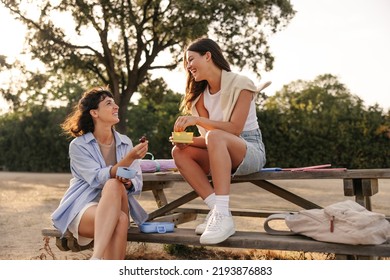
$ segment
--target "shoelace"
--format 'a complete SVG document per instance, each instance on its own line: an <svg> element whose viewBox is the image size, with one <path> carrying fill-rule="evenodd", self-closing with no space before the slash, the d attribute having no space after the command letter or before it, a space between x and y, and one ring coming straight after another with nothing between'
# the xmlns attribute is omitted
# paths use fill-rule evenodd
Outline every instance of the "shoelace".
<svg viewBox="0 0 390 280"><path fill-rule="evenodd" d="M212 215L213 211L214 210L210 210L205 219L204 222L205 223L207 224L208 221Z"/></svg>
<svg viewBox="0 0 390 280"><path fill-rule="evenodd" d="M208 225L207 230L210 231L219 231L221 226L220 226L224 217L223 214L219 213L220 212L215 212L211 217L211 219Z"/></svg>

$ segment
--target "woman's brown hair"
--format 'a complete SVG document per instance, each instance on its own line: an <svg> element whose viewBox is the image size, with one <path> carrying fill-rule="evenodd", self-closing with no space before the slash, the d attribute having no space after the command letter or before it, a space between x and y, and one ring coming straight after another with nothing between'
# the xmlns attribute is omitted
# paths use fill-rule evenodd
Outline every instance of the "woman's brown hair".
<svg viewBox="0 0 390 280"><path fill-rule="evenodd" d="M114 98L108 87L94 87L84 93L82 97L72 111L61 125L61 127L65 134L73 137L77 137L90 132L94 132L94 125L90 110L97 109L100 102L104 100L107 97Z"/></svg>
<svg viewBox="0 0 390 280"><path fill-rule="evenodd" d="M212 53L211 54L211 58L214 64L221 69L231 72L230 65L224 57L221 49L216 42L211 39L207 38L199 38L190 44L187 48L184 53L184 68L186 71L186 91L181 104L180 109L185 113L189 113L191 109L191 105L194 100L206 89L207 85L207 81L205 80L197 82L194 79L191 73L187 68L187 51L191 51L196 52L203 56L208 52Z"/></svg>

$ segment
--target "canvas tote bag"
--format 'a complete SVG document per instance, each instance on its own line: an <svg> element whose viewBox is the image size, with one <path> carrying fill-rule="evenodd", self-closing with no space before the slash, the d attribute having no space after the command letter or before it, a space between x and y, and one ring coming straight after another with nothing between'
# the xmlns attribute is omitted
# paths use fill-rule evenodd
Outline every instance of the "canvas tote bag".
<svg viewBox="0 0 390 280"><path fill-rule="evenodd" d="M390 222L386 220L385 215L373 212L368 210L359 204L351 200L347 200L342 202L336 203L328 206L323 209L318 209L302 210L296 213L290 213L272 214L264 221L264 228L267 233L277 235L288 235L299 234L307 236L319 241L358 245L356 244L372 245L381 244L390 241ZM282 230L278 230L271 227L270 222L273 220L283 220L291 231Z"/></svg>

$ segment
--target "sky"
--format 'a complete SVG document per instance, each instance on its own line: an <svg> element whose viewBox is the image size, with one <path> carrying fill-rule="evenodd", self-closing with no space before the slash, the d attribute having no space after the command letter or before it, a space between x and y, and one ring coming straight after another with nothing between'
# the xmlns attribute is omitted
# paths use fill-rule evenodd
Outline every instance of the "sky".
<svg viewBox="0 0 390 280"><path fill-rule="evenodd" d="M285 28L269 38L270 49L275 58L273 70L269 72L261 72L262 80L258 81L254 73L245 73L258 84L268 80L273 83L264 92L270 96L287 84L298 79L312 81L319 75L326 74L333 74L349 89L351 93L360 97L366 106L377 104L385 110L390 110L390 89L389 85L390 73L390 0L292 0L291 2L297 12L295 16ZM16 58L22 50L24 28L11 17L4 8L0 7L0 38L2 38L0 46L0 53ZM168 85L176 92L183 92L185 79L182 71L178 70L173 72L165 72L164 77Z"/></svg>
<svg viewBox="0 0 390 280"><path fill-rule="evenodd" d="M260 73L262 78L259 82L253 73L245 73L257 84L266 81L273 82L264 92L270 96L287 84L298 79L312 81L319 75L326 74L331 74L338 77L339 81L347 87L352 94L360 97L366 106L377 104L385 110L390 110L390 88L389 84L390 76L390 0L291 0L297 14L284 29L269 38L270 49L275 58L273 71ZM169 77L168 84L178 92L183 92L185 75L177 71L170 74L165 75ZM178 82L183 80L183 84Z"/></svg>
<svg viewBox="0 0 390 280"><path fill-rule="evenodd" d="M297 13L288 26L281 32L272 37L270 41L271 49L275 57L274 67L272 71L263 75L263 79L272 81L273 85L268 89L267 94L281 89L283 85L298 79L307 80L313 80L316 76L327 73L335 75L352 93L362 98L367 106L377 103L385 110L390 109L390 89L389 85L390 73L390 0L293 0L292 3Z"/></svg>

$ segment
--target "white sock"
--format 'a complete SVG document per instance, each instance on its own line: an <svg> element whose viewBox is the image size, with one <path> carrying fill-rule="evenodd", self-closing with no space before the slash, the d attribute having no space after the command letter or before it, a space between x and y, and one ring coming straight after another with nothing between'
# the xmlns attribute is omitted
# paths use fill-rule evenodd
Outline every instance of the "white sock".
<svg viewBox="0 0 390 280"><path fill-rule="evenodd" d="M206 199L204 199L205 204L207 205L210 210L214 208L215 204L215 193L210 194Z"/></svg>
<svg viewBox="0 0 390 280"><path fill-rule="evenodd" d="M229 216L231 215L229 209L229 202L230 196L228 195L216 195L215 198L215 208L216 210L224 215Z"/></svg>

